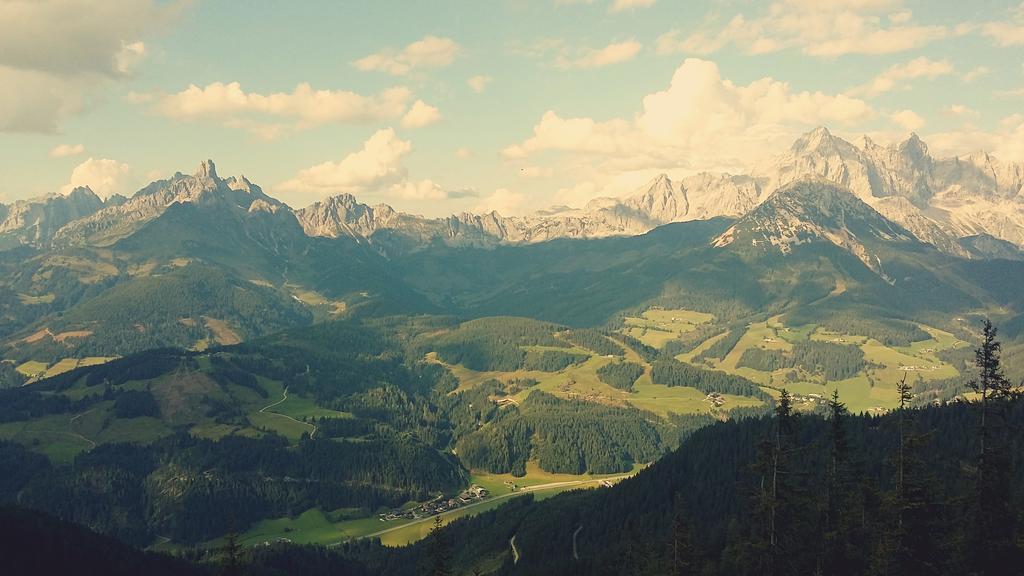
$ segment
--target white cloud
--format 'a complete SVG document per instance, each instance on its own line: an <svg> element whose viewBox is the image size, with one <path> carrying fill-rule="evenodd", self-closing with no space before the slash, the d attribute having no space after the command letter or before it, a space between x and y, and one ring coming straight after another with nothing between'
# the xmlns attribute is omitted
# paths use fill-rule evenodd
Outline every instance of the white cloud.
<svg viewBox="0 0 1024 576"><path fill-rule="evenodd" d="M417 128L424 127L437 122L441 119L441 114L437 108L426 104L421 100L417 100L403 117L401 121L401 125L406 128Z"/></svg>
<svg viewBox="0 0 1024 576"><path fill-rule="evenodd" d="M894 12L888 15L887 17L890 22L894 24L903 24L908 22L912 19L913 15L910 10L899 10L901 11Z"/></svg>
<svg viewBox="0 0 1024 576"><path fill-rule="evenodd" d="M866 84L850 90L849 94L853 95L871 97L897 89L903 88L902 84L904 81L922 78L933 79L941 76L953 74L954 70L953 65L947 60L937 61L924 57L920 57L906 63L893 65Z"/></svg>
<svg viewBox="0 0 1024 576"><path fill-rule="evenodd" d="M961 104L955 104L949 106L944 109L945 113L950 116L962 118L977 118L981 115L978 111Z"/></svg>
<svg viewBox="0 0 1024 576"><path fill-rule="evenodd" d="M988 66L980 65L968 71L961 76L962 81L969 83L983 76L987 75L992 71Z"/></svg>
<svg viewBox="0 0 1024 576"><path fill-rule="evenodd" d="M290 126L268 124L266 118L276 118L289 120L292 128L303 129L331 122L359 123L400 118L406 111L412 93L405 87L395 87L375 95L365 96L350 91L313 89L308 83L301 83L290 93L283 92L264 94L244 91L238 82L225 83L215 82L203 87L192 85L176 94L131 94L128 99L137 102L152 102L154 111L171 118L180 119L214 118L222 120L226 126L247 129L260 136L272 137L285 131Z"/></svg>
<svg viewBox="0 0 1024 576"><path fill-rule="evenodd" d="M657 0L615 0L610 8L610 12L618 12L640 8L643 8L651 6L655 4Z"/></svg>
<svg viewBox="0 0 1024 576"><path fill-rule="evenodd" d="M64 120L85 110L94 95L113 82L130 75L146 56L145 36L157 30L166 29L188 2L181 0L162 2L153 0L0 0L0 87L0 131L29 132L56 132Z"/></svg>
<svg viewBox="0 0 1024 576"><path fill-rule="evenodd" d="M554 150L606 157L603 166L614 164L628 169L686 162L702 169L734 167L741 158L749 160L784 145L807 127L823 124L849 125L872 116L872 108L861 100L844 95L831 95L820 92L795 92L784 82L765 77L744 86L722 79L718 68L713 62L688 58L675 72L668 89L644 97L641 111L632 119L595 120L591 118L564 118L553 111L547 111L533 129L533 136L504 150L507 158L524 158L543 150Z"/></svg>
<svg viewBox="0 0 1024 576"><path fill-rule="evenodd" d="M823 2L816 0L780 0L770 4L764 13L750 17L740 13L721 26L712 17L700 29L685 35L676 29L657 38L658 53L711 54L729 45L735 45L750 54L759 54L794 48L812 56L829 58L849 54L889 54L913 49L948 35L950 31L942 26L915 25L902 9L900 0L839 0Z"/></svg>
<svg viewBox="0 0 1024 576"><path fill-rule="evenodd" d="M908 108L891 114L890 119L906 130L911 131L917 131L926 124L925 119Z"/></svg>
<svg viewBox="0 0 1024 576"><path fill-rule="evenodd" d="M398 184L392 185L390 189L391 194L398 198L412 200L439 200L447 198L447 194L443 187L428 179L416 182L408 181Z"/></svg>
<svg viewBox="0 0 1024 576"><path fill-rule="evenodd" d="M1011 10L1009 18L1002 20L988 22L981 25L980 28L982 34L990 38L998 45L1004 47L1017 46L1024 45L1024 2L1021 5Z"/></svg>
<svg viewBox="0 0 1024 576"><path fill-rule="evenodd" d="M995 94L997 96L1007 98L1013 98L1024 97L1024 88L1015 88L1017 89L1002 90L996 91Z"/></svg>
<svg viewBox="0 0 1024 576"><path fill-rule="evenodd" d="M550 167L544 167L533 165L521 167L519 173L520 176L526 178L547 178L553 176L554 170Z"/></svg>
<svg viewBox="0 0 1024 576"><path fill-rule="evenodd" d="M61 144L50 150L49 155L54 158L60 158L80 155L80 154L84 153L85 149L84 145L80 144L70 145L72 144Z"/></svg>
<svg viewBox="0 0 1024 576"><path fill-rule="evenodd" d="M363 145L361 150L349 154L338 162L328 161L300 171L295 178L287 181L278 186L282 190L292 192L315 192L323 196L341 193L358 193L405 181L406 171L401 161L412 149L411 143L398 138L392 128L377 131Z"/></svg>
<svg viewBox="0 0 1024 576"><path fill-rule="evenodd" d="M463 160L471 158L473 155L472 151L468 148L463 147L455 150L455 156L459 159L463 159Z"/></svg>
<svg viewBox="0 0 1024 576"><path fill-rule="evenodd" d="M583 181L575 184L569 187L559 189L555 194L553 198L556 204L573 207L578 207L585 206L587 202L600 195L601 190L593 181Z"/></svg>
<svg viewBox="0 0 1024 576"><path fill-rule="evenodd" d="M47 73L29 70L22 70L0 65L0 117L0 132L38 132L55 133L63 120L84 110L87 102L87 94L96 86L92 80L81 78L62 79Z"/></svg>
<svg viewBox="0 0 1024 576"><path fill-rule="evenodd" d="M64 76L92 73L116 77L128 72L124 65L145 51L142 39L148 33L166 27L188 3L183 1L161 2L154 0L8 0L0 3L0 64L22 69L42 71Z"/></svg>
<svg viewBox="0 0 1024 576"><path fill-rule="evenodd" d="M648 7L655 4L658 0L613 0L608 11L614 13ZM555 6L565 5L593 4L595 0L555 0Z"/></svg>
<svg viewBox="0 0 1024 576"><path fill-rule="evenodd" d="M489 195L480 199L478 203L473 209L474 212L483 213L487 213L495 211L504 216L516 215L520 215L528 211L528 207L526 202L527 198L525 194L518 192L514 192L505 188L499 188Z"/></svg>
<svg viewBox="0 0 1024 576"><path fill-rule="evenodd" d="M1020 162L1024 161L1024 115L1018 113L1003 118L994 130L985 130L969 125L957 130L931 134L928 135L927 140L930 148L940 155L964 155L980 150L984 150L1005 161Z"/></svg>
<svg viewBox="0 0 1024 576"><path fill-rule="evenodd" d="M91 157L75 167L71 175L69 183L62 188L62 193L67 194L77 187L87 186L95 193L102 198L106 198L114 194L126 192L127 180L130 170L129 165L110 159L95 159Z"/></svg>
<svg viewBox="0 0 1024 576"><path fill-rule="evenodd" d="M477 75L467 79L467 85L475 92L479 94L484 92L488 84L492 82L493 78L485 75Z"/></svg>
<svg viewBox="0 0 1024 576"><path fill-rule="evenodd" d="M148 55L146 46L141 40L136 42L124 43L122 48L115 57L117 71L122 74L130 74Z"/></svg>
<svg viewBox="0 0 1024 576"><path fill-rule="evenodd" d="M278 190L309 199L317 199L342 193L382 196L395 199L418 201L476 197L476 192L470 189L449 190L430 179L416 180L409 179L403 161L412 150L412 144L397 137L394 129L380 129L364 142L361 149L347 155L340 162L329 161L301 170L295 177L276 186Z"/></svg>
<svg viewBox="0 0 1024 576"><path fill-rule="evenodd" d="M636 57L642 49L642 45L634 40L615 42L601 48L593 48L583 49L572 55L566 54L559 55L555 62L555 66L562 69L577 68L586 69L602 67L629 61Z"/></svg>
<svg viewBox="0 0 1024 576"><path fill-rule="evenodd" d="M429 179L418 181L407 181L392 185L388 190L390 196L396 198L407 200L440 200L477 197L476 191L471 189L448 190Z"/></svg>
<svg viewBox="0 0 1024 576"><path fill-rule="evenodd" d="M379 71L394 75L405 75L416 69L423 68L438 68L450 65L461 51L461 47L453 39L428 35L422 39L412 43L400 50L386 49L353 62L353 66L362 71Z"/></svg>
<svg viewBox="0 0 1024 576"><path fill-rule="evenodd" d="M639 111L624 117L599 120L593 118L567 116L548 110L534 126L529 137L504 149L503 156L526 172L534 172L534 157L544 152L545 161L557 162L559 176L576 181L576 186L563 192L564 199L580 198L589 191L615 195L628 190L660 172L680 174L701 171L744 172L791 144L801 133L822 124L840 128L856 126L878 114L863 100L846 95L794 90L788 83L765 77L742 86L723 78L714 62L688 58L675 72L669 85L664 90L644 96Z"/></svg>

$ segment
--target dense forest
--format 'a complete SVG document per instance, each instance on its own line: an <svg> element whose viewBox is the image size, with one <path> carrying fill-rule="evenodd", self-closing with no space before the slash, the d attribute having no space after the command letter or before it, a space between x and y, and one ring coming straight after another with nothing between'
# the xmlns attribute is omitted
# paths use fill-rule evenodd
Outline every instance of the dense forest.
<svg viewBox="0 0 1024 576"><path fill-rule="evenodd" d="M755 397L771 403L772 399L753 382L743 377L720 371L704 370L671 358L663 358L652 364L652 379L654 383L669 386L689 386L707 393L715 392Z"/></svg>
<svg viewBox="0 0 1024 576"><path fill-rule="evenodd" d="M738 417L713 424L710 416L672 419L674 428L650 427L646 413L613 412L611 408L534 392L519 406L499 408L483 400L496 393L531 387L537 383L488 381L471 390L445 395L439 407L451 411L454 428L467 431L458 452L495 468L514 469L528 454L554 468L569 471L618 470L654 457L658 439L675 433L682 443L636 476L610 489L574 491L539 502L526 494L492 510L436 527L424 541L406 548L386 548L374 540L354 540L333 549L281 544L244 551L229 537L225 549L189 556L204 571L233 566L257 574L317 573L382 574L708 574L772 575L823 574L1015 574L1024 561L1020 524L1024 501L1024 447L1020 433L1024 415L1021 387L1004 375L995 328L986 323L966 386L976 401L914 408L914 385L899 382L900 408L884 415L850 415L837 392L822 413L801 413L784 390L768 416ZM365 414L327 424L318 440L305 437L294 450L281 437L227 438L214 442L176 434L149 447L111 443L80 455L72 468L60 468L16 443L0 443L0 465L15 472L0 480L4 499L88 526L114 516L134 518L137 523L106 531L131 542L153 527L176 536L231 530L223 519L269 509L281 514L313 504L361 506L375 498L411 498L426 479L458 486L459 479L431 461L430 451L401 455L408 445L387 447L384 435L392 427ZM747 384L663 358L656 363L655 380L670 383L689 380L718 391ZM379 455L425 468L406 469L407 477L374 465ZM90 507L63 510L58 494L91 501ZM173 558L135 557L123 551L125 562L174 563ZM391 492L360 492L358 488L379 482L388 477ZM319 480L298 485L272 480L295 475ZM552 449L554 435L575 453ZM150 486L173 499L143 496ZM116 544L99 540L100 550L116 549ZM147 404L142 396L132 396L131 406ZM54 521L54 531L75 530Z"/></svg>
<svg viewBox="0 0 1024 576"><path fill-rule="evenodd" d="M1008 575L1023 573L1024 547L1020 530L1024 497L1024 449L1019 431L1024 422L1024 405L1018 387L1002 376L995 333L986 328L972 388L983 401L917 408L910 407L911 386L900 383L901 408L884 416L851 416L838 396L832 398L824 416L796 413L786 393L778 402L772 417L732 420L694 431L677 449L634 478L608 490L570 492L540 503L525 495L497 509L434 530L426 540L408 549L387 549L372 541L351 542L333 554L310 548L275 547L252 554L253 565L296 565L315 561L325 567L356 561L366 570L398 575L431 573L440 564L447 573L549 574L670 575L680 574L779 575L825 574ZM518 555L514 559L508 545L513 536Z"/></svg>
<svg viewBox="0 0 1024 576"><path fill-rule="evenodd" d="M784 352L780 350L757 348L753 347L746 349L736 365L764 371L773 371L778 369L800 367L812 374L823 376L826 381L834 381L853 377L865 368L864 354L860 347L828 342L807 341L794 344L791 352Z"/></svg>
<svg viewBox="0 0 1024 576"><path fill-rule="evenodd" d="M284 516L319 506L327 509L360 508L371 512L382 506L398 506L410 500L423 500L431 493L457 491L465 482L461 468L428 446L401 437L344 440L337 438L307 439L292 450L285 439L269 435L259 438L227 437L215 442L190 436L176 435L145 446L133 444L105 444L77 457L73 466L57 466L17 444L0 441L0 459L8 470L19 470L19 474L0 485L1 502L12 502L82 524L137 545L149 544L157 533L183 543L196 543L228 532L232 522L241 527L261 518Z"/></svg>
<svg viewBox="0 0 1024 576"><path fill-rule="evenodd" d="M161 275L134 279L113 286L101 294L69 309L60 315L59 322L46 326L55 331L81 331L88 336L58 340L46 338L29 342L16 340L7 353L8 357L19 359L124 355L149 349L171 346L188 347L202 340L215 341L216 334L209 326L210 319L226 326L240 338L250 338L298 325L308 324L314 319L310 312L285 294L273 289L238 280L220 270L207 266L193 264Z"/></svg>
<svg viewBox="0 0 1024 576"><path fill-rule="evenodd" d="M527 460L535 459L542 468L554 472L575 474L624 472L630 470L634 464L653 461L667 446L674 445L671 429L650 415L635 409L623 410L577 400L564 400L536 390L518 407L510 407L498 412L488 426L463 437L456 446L460 458L470 467L495 472L511 472L518 475L524 474Z"/></svg>
<svg viewBox="0 0 1024 576"><path fill-rule="evenodd" d="M619 361L610 363L598 369L597 374L601 381L616 388L624 390L631 390L635 382L644 372L644 367L637 363L626 361Z"/></svg>
<svg viewBox="0 0 1024 576"><path fill-rule="evenodd" d="M461 364L471 369L481 371L514 371L525 367L527 359L527 353L522 346L542 346L568 348L568 343L553 336L559 327L551 324L523 318L500 317L473 320L464 323L456 329L437 337L424 338L422 344L425 350L429 348L436 352L441 359L451 364Z"/></svg>

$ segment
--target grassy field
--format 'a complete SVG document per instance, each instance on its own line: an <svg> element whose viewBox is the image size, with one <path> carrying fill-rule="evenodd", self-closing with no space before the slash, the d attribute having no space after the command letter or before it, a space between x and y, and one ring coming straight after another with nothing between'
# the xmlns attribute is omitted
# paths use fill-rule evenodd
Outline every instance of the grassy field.
<svg viewBox="0 0 1024 576"><path fill-rule="evenodd" d="M345 301L332 300L317 292L301 286L293 284L286 284L285 287L295 299L314 309L315 315L319 318L324 318L343 314L347 309L347 305Z"/></svg>
<svg viewBox="0 0 1024 576"><path fill-rule="evenodd" d="M44 377L51 377L75 369L78 365L79 361L77 359L69 358L65 358L50 366L46 371Z"/></svg>
<svg viewBox="0 0 1024 576"><path fill-rule="evenodd" d="M37 361L27 361L17 366L16 370L23 375L30 377L41 375L47 370L49 364Z"/></svg>
<svg viewBox="0 0 1024 576"><path fill-rule="evenodd" d="M0 439L21 443L45 455L54 462L64 464L71 463L80 452L90 449L95 445L90 440L73 431L67 415L56 415L39 418L33 420L0 424Z"/></svg>
<svg viewBox="0 0 1024 576"><path fill-rule="evenodd" d="M634 385L635 393L630 396L629 403L638 408L650 411L665 417L670 413L681 414L691 414L709 412L713 406L705 400L706 394L699 390L689 387L670 387L658 384L647 383ZM761 401L752 397L724 394L725 403L719 408L723 410L742 407L751 407L761 405Z"/></svg>
<svg viewBox="0 0 1024 576"><path fill-rule="evenodd" d="M622 332L639 340L645 344L659 349L668 342L696 329L699 325L714 322L714 316L710 314L681 309L667 309L653 308L643 312L639 317L625 317Z"/></svg>
<svg viewBox="0 0 1024 576"><path fill-rule="evenodd" d="M521 391L509 398L515 403L520 405L533 390L540 390L562 398L575 399L615 406L630 406L649 411L664 417L671 414L709 413L714 406L704 401L706 394L689 387L669 387L652 384L650 377L650 368L635 351L626 347L626 360L644 364L646 371L635 383L632 392L615 388L601 381L597 374L597 370L615 360L591 353L577 346L567 350L591 355L586 361L557 372L546 372L521 370L512 372L480 372L471 370L460 365L446 365L459 380L460 384L454 393L472 388L489 379L506 382L511 380L529 378L539 382L536 386ZM759 405L761 401L748 397L726 395L725 409ZM677 314L677 323L680 311L657 310L656 319L662 315ZM433 353L427 355L428 360L441 362ZM689 319L693 319L697 313L690 313ZM706 319L710 315L701 315L699 319ZM523 347L527 349L538 349L541 347Z"/></svg>
<svg viewBox="0 0 1024 576"><path fill-rule="evenodd" d="M27 305L49 304L55 301L55 294L51 293L40 295L32 295L19 293L18 296L20 303Z"/></svg>
<svg viewBox="0 0 1024 576"><path fill-rule="evenodd" d="M894 388L906 373L909 380L928 380L948 378L958 375L954 367L941 361L936 355L939 351L968 345L949 333L929 326L920 325L932 338L903 347L892 347L863 336L825 331L815 325L785 326L777 316L765 322L750 325L735 347L720 361L705 361L705 366L745 377L763 386L779 389L784 388L799 395L818 394L826 397L838 390L841 399L852 412L882 412L896 406L899 400ZM793 370L785 369L768 372L737 365L744 352L751 348L791 350L793 344L809 340L829 342L860 347L869 368L854 377L838 381L826 381L820 376L808 374L802 369L796 371L798 378L794 381L788 377ZM721 336L716 336L703 343L690 353L677 356L679 360L689 362Z"/></svg>
<svg viewBox="0 0 1024 576"><path fill-rule="evenodd" d="M16 441L47 455L56 462L70 462L79 452L107 442L131 442L148 443L172 433L174 427L187 425L191 434L210 439L218 439L228 435L259 436L262 429L275 431L296 443L304 433L311 433L316 427L304 420L316 418L347 418L353 415L317 406L311 399L293 395L285 398L282 383L263 379L259 380L267 393L265 398L248 388L232 384L225 386L214 382L201 371L183 370L169 373L149 381L128 381L118 387L123 390L147 390L153 393L161 409L161 418L148 417L121 419L114 417L112 401L98 402L81 414L62 415L0 425L0 438ZM238 406L248 417L249 425L217 423L207 416L207 407L200 401L208 395ZM101 386L88 387L83 378L60 393L74 401L104 392ZM80 360L65 359L50 367L51 371L66 371L77 366L99 364L111 358L91 357ZM196 361L201 369L210 367L209 358L198 357ZM46 364L38 363L24 367L28 370L46 369Z"/></svg>
<svg viewBox="0 0 1024 576"><path fill-rule="evenodd" d="M433 517L414 520L382 521L375 515L359 518L351 518L352 510L328 512L312 508L293 518L286 517L261 521L240 536L239 541L245 546L256 546L284 539L303 544L331 544L354 538L377 536L386 546L403 546L426 536L433 524ZM532 462L527 465L527 475L518 479L509 474L473 474L470 482L487 488L491 495L482 501L442 514L442 522L447 523L464 516L478 514L498 507L512 498L527 493L533 494L535 498L543 499L568 490L599 487L602 480L615 481L634 474L643 468L639 465L626 474L590 475L553 474L543 471ZM517 491L513 492L503 483L507 480L517 483ZM222 545L222 539L206 543L210 548Z"/></svg>

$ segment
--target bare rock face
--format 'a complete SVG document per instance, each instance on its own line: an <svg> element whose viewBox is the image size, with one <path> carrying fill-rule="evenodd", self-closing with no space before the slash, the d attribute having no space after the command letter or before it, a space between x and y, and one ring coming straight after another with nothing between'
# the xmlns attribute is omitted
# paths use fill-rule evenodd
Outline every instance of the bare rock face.
<svg viewBox="0 0 1024 576"><path fill-rule="evenodd" d="M391 228L397 225L398 215L390 206L384 205L373 207L359 203L352 194L343 194L329 198L297 211L296 216L308 235L312 236L335 237L345 236L368 237L379 230Z"/></svg>
<svg viewBox="0 0 1024 576"><path fill-rule="evenodd" d="M38 198L17 201L10 205L0 207L0 238L5 238L18 244L26 244L43 247L49 244L57 230L68 223L89 216L102 208L105 203L88 187L77 187L66 195L54 194Z"/></svg>
<svg viewBox="0 0 1024 576"><path fill-rule="evenodd" d="M713 245L720 248L734 246L742 250L766 251L775 250L787 255L798 245L814 242L830 243L854 255L867 267L889 281L879 257L871 247L880 242L888 244L904 242L914 243L918 241L909 231L887 219L847 189L819 178L802 180L788 184L774 192L769 198L740 219L713 241Z"/></svg>
<svg viewBox="0 0 1024 576"><path fill-rule="evenodd" d="M221 179L212 160L203 161L194 173L153 182L129 198L111 197L105 204L84 188L68 195L0 206L0 240L9 243L110 245L161 215L173 203L211 204L251 214L292 214L307 236L355 238L391 250L415 250L436 244L487 247L503 243L531 243L563 238L593 238L642 234L668 223L724 217L741 218L787 186L810 179L830 183L849 192L888 219L941 250L962 257L979 257L989 253L1008 253L993 242L1001 241L1024 247L1024 164L1003 162L982 151L962 158L935 159L916 133L899 143L881 147L866 137L857 146L820 127L799 137L788 150L746 174L698 173L675 181L663 173L624 198L595 198L581 208L556 207L525 216L462 213L442 218L429 218L399 212L385 204L365 205L349 194L340 194L294 212L244 177ZM961 239L976 236L982 238L968 243Z"/></svg>
<svg viewBox="0 0 1024 576"><path fill-rule="evenodd" d="M89 216L73 221L59 229L55 235L54 243L61 246L67 246L79 244L109 245L137 230L142 226L163 214L168 207L176 203L215 204L246 212L253 208L254 212L275 212L281 208L286 208L281 202L264 194L261 189L244 177L221 179L212 160L202 162L193 175L176 174L169 179L156 181L135 193L131 198L109 205Z"/></svg>
<svg viewBox="0 0 1024 576"><path fill-rule="evenodd" d="M846 188L888 218L908 229L922 240L952 254L970 257L971 253L959 241L961 237L983 234L1024 246L1024 165L1013 163L1004 163L985 153L977 153L965 158L934 159L925 144L915 133L901 143L882 147L865 138L862 146L857 147L820 128L799 139L789 151L756 171L755 176L764 181L766 190L772 190L809 176L819 177Z"/></svg>
<svg viewBox="0 0 1024 576"><path fill-rule="evenodd" d="M859 147L820 127L800 137L790 149L746 175L700 173L675 181L663 173L625 198L594 198L582 209L559 208L520 217L505 217L495 213L479 215L463 214L443 219L429 219L398 213L386 205L367 207L348 194L320 202L296 213L308 235L337 237L343 235L367 238L383 230L399 232L426 243L439 239L450 245L539 242L559 238L588 238L642 234L663 224L720 217L739 218L753 210L778 190L810 178L831 183L847 191L921 240L960 257L977 257L982 251L972 250L959 239L983 234L1024 247L1024 168L1021 164L1004 163L982 152L965 158L933 159L926 144L915 134L896 144L882 147L865 137Z"/></svg>

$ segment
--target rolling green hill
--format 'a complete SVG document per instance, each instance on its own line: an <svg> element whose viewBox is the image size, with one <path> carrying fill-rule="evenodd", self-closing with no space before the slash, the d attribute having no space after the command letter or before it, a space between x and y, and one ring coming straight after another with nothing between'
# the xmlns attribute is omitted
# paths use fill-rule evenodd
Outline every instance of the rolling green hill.
<svg viewBox="0 0 1024 576"><path fill-rule="evenodd" d="M656 459L691 431L720 419L760 413L771 407L771 398L748 381L745 389L721 389L728 401L718 405L703 400L716 382L693 388L678 382L670 389L647 380L626 391L602 382L597 370L625 356L646 372L652 366L604 332L573 329L523 318L486 318L463 322L440 316L396 316L332 321L235 344L194 351L155 349L89 366L80 366L19 388L0 390L0 445L10 461L18 461L25 473L6 487L0 498L51 513L140 545L161 537L183 544L212 540L227 531L226 514L210 514L210 510L237 510L238 527L313 510L344 511L339 522L371 518L378 512L467 488L471 474L557 473L570 475L624 473ZM618 349L620 356L598 354Z"/></svg>

